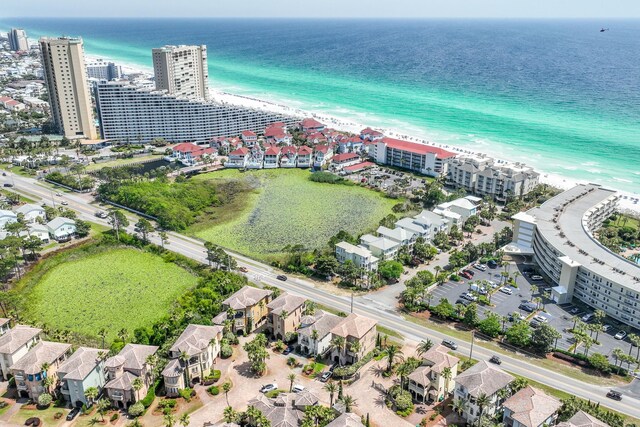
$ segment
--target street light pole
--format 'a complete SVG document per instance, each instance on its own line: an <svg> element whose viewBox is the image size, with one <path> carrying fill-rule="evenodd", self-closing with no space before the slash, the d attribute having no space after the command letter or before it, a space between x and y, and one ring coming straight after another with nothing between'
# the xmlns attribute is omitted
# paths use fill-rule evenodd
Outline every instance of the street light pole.
<svg viewBox="0 0 640 427"><path fill-rule="evenodd" d="M474 344L475 333L476 332L472 331L471 343L469 359L470 363L472 359L473 348Z"/></svg>

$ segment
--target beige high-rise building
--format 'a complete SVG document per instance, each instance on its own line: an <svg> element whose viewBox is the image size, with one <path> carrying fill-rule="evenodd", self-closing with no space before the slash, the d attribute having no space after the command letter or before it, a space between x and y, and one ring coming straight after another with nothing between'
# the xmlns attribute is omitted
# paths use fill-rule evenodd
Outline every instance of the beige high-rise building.
<svg viewBox="0 0 640 427"><path fill-rule="evenodd" d="M21 29L13 28L7 34L9 40L10 50L13 51L28 51L29 49L28 41L25 30Z"/></svg>
<svg viewBox="0 0 640 427"><path fill-rule="evenodd" d="M87 81L82 39L61 37L62 38L41 38L39 42L43 60L43 68L48 90L53 122L58 132L67 137L76 137L83 136L90 139L98 138L94 120L93 109Z"/></svg>
<svg viewBox="0 0 640 427"><path fill-rule="evenodd" d="M152 55L156 85L157 90L167 90L168 94L197 99L208 99L208 77L207 50L205 45L195 46L179 45L181 46L167 46L152 49Z"/></svg>

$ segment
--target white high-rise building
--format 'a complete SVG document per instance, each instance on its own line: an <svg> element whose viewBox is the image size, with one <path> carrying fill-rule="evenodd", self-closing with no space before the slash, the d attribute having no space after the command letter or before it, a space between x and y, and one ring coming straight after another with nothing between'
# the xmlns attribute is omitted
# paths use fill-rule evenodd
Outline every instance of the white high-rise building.
<svg viewBox="0 0 640 427"><path fill-rule="evenodd" d="M192 46L182 45L178 46L167 46L152 49L152 57L157 90L166 90L168 94L198 99L208 99L208 70L206 45Z"/></svg>
<svg viewBox="0 0 640 427"><path fill-rule="evenodd" d="M107 62L102 59L99 59L94 62L87 64L87 74L88 78L92 78L100 80L112 80L117 79L122 77L122 67L112 62Z"/></svg>
<svg viewBox="0 0 640 427"><path fill-rule="evenodd" d="M94 119L92 103L88 88L82 38L73 38L61 37L59 38L41 38L39 42L42 55L43 68L48 91L53 123L59 133L67 137L76 137L83 136L90 139L98 138Z"/></svg>
<svg viewBox="0 0 640 427"><path fill-rule="evenodd" d="M9 40L10 50L13 51L28 51L29 49L28 41L26 33L23 29L12 28L7 35Z"/></svg>
<svg viewBox="0 0 640 427"><path fill-rule="evenodd" d="M282 122L292 127L296 120L290 116L249 108L223 105L213 102L170 95L163 91L138 87L126 81L103 81L96 84L96 101L103 138L125 142L149 142L156 138L163 138L171 142L207 143L214 137L239 135L244 130L262 132L267 125L276 122Z"/></svg>

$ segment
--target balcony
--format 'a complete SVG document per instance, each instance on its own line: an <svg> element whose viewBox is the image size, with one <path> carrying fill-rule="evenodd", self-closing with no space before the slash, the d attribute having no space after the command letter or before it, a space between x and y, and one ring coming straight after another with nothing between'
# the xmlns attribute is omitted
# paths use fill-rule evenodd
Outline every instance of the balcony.
<svg viewBox="0 0 640 427"><path fill-rule="evenodd" d="M28 389L26 383L22 382L20 383L16 383L16 388L19 390L26 390Z"/></svg>
<svg viewBox="0 0 640 427"><path fill-rule="evenodd" d="M124 394L118 393L114 393L110 396L113 400L117 400L120 401L124 400Z"/></svg>

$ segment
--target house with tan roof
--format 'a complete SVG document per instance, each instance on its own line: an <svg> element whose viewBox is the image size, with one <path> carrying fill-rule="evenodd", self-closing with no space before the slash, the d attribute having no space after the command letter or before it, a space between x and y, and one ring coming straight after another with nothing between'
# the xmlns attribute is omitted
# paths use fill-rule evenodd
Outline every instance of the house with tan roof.
<svg viewBox="0 0 640 427"><path fill-rule="evenodd" d="M345 412L336 418L324 427L365 427L361 420L361 417L353 413L349 413Z"/></svg>
<svg viewBox="0 0 640 427"><path fill-rule="evenodd" d="M213 368L220 351L220 344L223 334L223 328L219 326L208 326L189 324L169 350L169 361L162 373L164 378L165 388L168 396L177 396L180 390L202 380Z"/></svg>
<svg viewBox="0 0 640 427"><path fill-rule="evenodd" d="M433 403L442 401L455 389L455 379L457 375L458 369L459 358L448 354L448 348L439 345L432 348L423 355L422 366L419 367L408 376L408 383L407 387L414 400L424 403Z"/></svg>
<svg viewBox="0 0 640 427"><path fill-rule="evenodd" d="M268 398L264 395L260 395L248 402L248 406L258 409L270 422L271 427L298 427L301 423L304 417L304 412L307 407L318 405L319 398L307 390L300 393L281 393L275 398Z"/></svg>
<svg viewBox="0 0 640 427"><path fill-rule="evenodd" d="M352 312L331 330L332 340L336 337L340 337L344 338L345 345L340 348L335 347L332 349L331 358L342 365L354 363L362 357L374 349L375 344L377 320L372 319Z"/></svg>
<svg viewBox="0 0 640 427"><path fill-rule="evenodd" d="M106 381L104 372L105 364L105 360L109 350L104 350L86 347L80 347L64 362L58 367L58 377L61 383L60 390L66 401L76 408L89 403L85 395L85 391L91 387L95 387L101 393Z"/></svg>
<svg viewBox="0 0 640 427"><path fill-rule="evenodd" d="M284 339L287 334L295 332L300 323L306 299L301 297L285 293L281 294L267 305L268 311L267 328L275 339L280 340Z"/></svg>
<svg viewBox="0 0 640 427"><path fill-rule="evenodd" d="M605 423L583 411L579 411L571 417L568 421L557 424L558 427L611 427Z"/></svg>
<svg viewBox="0 0 640 427"><path fill-rule="evenodd" d="M231 320L231 330L237 334L251 333L266 323L268 314L268 310L267 306L271 301L272 291L257 288L249 286L245 286L222 302L223 311L213 319L213 323L217 325L224 325L226 320ZM233 319L227 319L232 309L233 313Z"/></svg>
<svg viewBox="0 0 640 427"><path fill-rule="evenodd" d="M59 367L67 358L71 353L72 349L70 344L41 341L34 346L19 360L10 367L10 371L14 378L19 397L29 398L35 400L42 394L49 392L57 387L58 379L57 373ZM46 378L51 378L53 381L51 387L45 387L43 382Z"/></svg>
<svg viewBox="0 0 640 427"><path fill-rule="evenodd" d="M301 318L299 327L297 331L298 337L298 346L302 354L306 354L312 356L321 355L330 349L332 335L331 330L341 322L343 318L322 310L316 309L313 315L306 315Z"/></svg>
<svg viewBox="0 0 640 427"><path fill-rule="evenodd" d="M506 427L537 427L550 426L556 423L558 412L562 404L559 400L546 394L540 390L529 386L527 386L508 398L503 404L503 421Z"/></svg>
<svg viewBox="0 0 640 427"><path fill-rule="evenodd" d="M495 415L504 400L503 392L500 390L508 390L509 385L515 378L511 375L496 367L491 365L485 361L481 361L472 367L458 375L455 381L456 385L454 393L455 399L462 399L466 404L462 416L468 424L472 424L477 420L480 414L480 409L477 402L479 396L486 395L489 399L489 404L483 408L483 414L489 417Z"/></svg>
<svg viewBox="0 0 640 427"><path fill-rule="evenodd" d="M3 334L0 338L0 366L3 380L7 381L9 379L10 367L17 362L28 353L29 349L39 341L42 330L40 329L22 325L17 325ZM8 321L3 324L8 325Z"/></svg>
<svg viewBox="0 0 640 427"><path fill-rule="evenodd" d="M158 350L157 346L134 344L129 343L116 355L106 360L105 366L107 383L104 388L106 395L114 407L125 409L146 395L149 385L153 382L152 374L152 370L149 364L149 357L155 355ZM134 390L133 383L138 378L142 379L143 386L139 391Z"/></svg>

